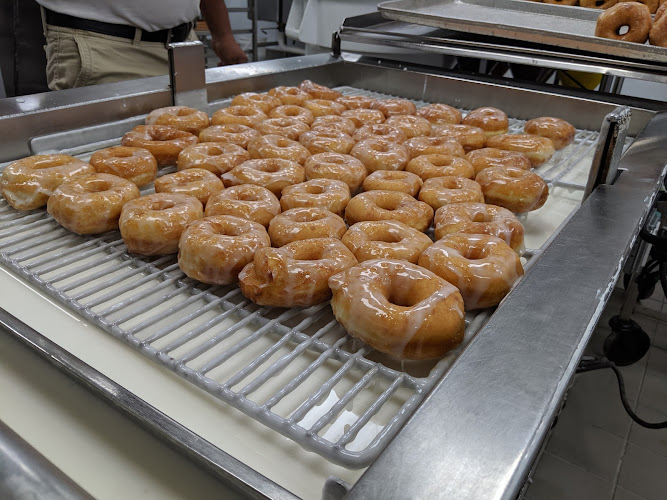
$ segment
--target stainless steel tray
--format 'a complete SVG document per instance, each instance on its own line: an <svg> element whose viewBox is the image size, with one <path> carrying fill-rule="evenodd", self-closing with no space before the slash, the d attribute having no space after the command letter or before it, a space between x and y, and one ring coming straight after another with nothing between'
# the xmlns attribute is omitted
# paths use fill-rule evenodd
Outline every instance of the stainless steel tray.
<svg viewBox="0 0 667 500"><path fill-rule="evenodd" d="M379 4L378 8L384 17L396 20L452 30L524 41L601 54L611 55L615 57L646 61L667 65L667 49L646 44L638 44L595 37L594 32L599 10L518 0L389 0Z"/></svg>

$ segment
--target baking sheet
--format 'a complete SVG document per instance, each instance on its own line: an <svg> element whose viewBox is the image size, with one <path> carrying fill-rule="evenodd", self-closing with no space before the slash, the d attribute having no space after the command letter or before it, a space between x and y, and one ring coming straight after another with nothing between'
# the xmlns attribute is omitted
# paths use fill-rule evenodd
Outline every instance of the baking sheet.
<svg viewBox="0 0 667 500"><path fill-rule="evenodd" d="M392 0L379 3L378 8L384 17L395 20L458 31L512 39L613 56L619 58L646 61L665 65L667 70L667 48L600 38L594 36L596 22L601 10L550 4L520 0Z"/></svg>

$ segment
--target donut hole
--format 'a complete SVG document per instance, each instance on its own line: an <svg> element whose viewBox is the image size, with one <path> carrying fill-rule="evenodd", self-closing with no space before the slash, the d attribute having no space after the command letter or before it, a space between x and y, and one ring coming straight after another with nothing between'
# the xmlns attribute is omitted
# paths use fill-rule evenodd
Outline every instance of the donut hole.
<svg viewBox="0 0 667 500"><path fill-rule="evenodd" d="M381 198L377 200L376 204L378 208L391 211L397 209L400 202L400 199L390 198Z"/></svg>
<svg viewBox="0 0 667 500"><path fill-rule="evenodd" d="M281 148L287 148L291 146L292 143L293 142L285 138L280 138L282 139L277 139L275 142L275 146Z"/></svg>
<svg viewBox="0 0 667 500"><path fill-rule="evenodd" d="M391 148L386 144L378 142L373 144L369 145L369 149L376 152L383 153L390 151Z"/></svg>
<svg viewBox="0 0 667 500"><path fill-rule="evenodd" d="M112 188L112 183L109 181L101 179L93 179L87 183L85 188L86 192L91 193L96 193L103 192L108 190Z"/></svg>
<svg viewBox="0 0 667 500"><path fill-rule="evenodd" d="M230 224L225 224L223 225L212 225L211 230L213 234L220 236L225 236L234 237L239 236L245 233L243 229Z"/></svg>
<svg viewBox="0 0 667 500"><path fill-rule="evenodd" d="M322 259L326 250L325 248L321 247L306 247L295 253L294 258L295 260L306 261L316 261Z"/></svg>
<svg viewBox="0 0 667 500"><path fill-rule="evenodd" d="M595 7L599 7L603 5L608 1L606 0L596 0L594 3Z"/></svg>
<svg viewBox="0 0 667 500"><path fill-rule="evenodd" d="M134 151L122 150L118 150L120 151L116 151L109 157L116 158L128 158L133 156L134 155Z"/></svg>
<svg viewBox="0 0 667 500"><path fill-rule="evenodd" d="M291 214L291 219L295 222L301 223L312 222L324 219L328 216L328 214L319 212L314 213L308 212L301 212L299 213L295 213Z"/></svg>
<svg viewBox="0 0 667 500"><path fill-rule="evenodd" d="M323 194L325 191L323 187L315 185L306 185L305 188L306 193L315 195L319 194Z"/></svg>
<svg viewBox="0 0 667 500"><path fill-rule="evenodd" d="M197 110L191 109L179 109L173 114L176 116L188 116L197 113Z"/></svg>
<svg viewBox="0 0 667 500"><path fill-rule="evenodd" d="M400 235L387 232L372 235L371 239L372 241L388 243L399 243L404 239Z"/></svg>
<svg viewBox="0 0 667 500"><path fill-rule="evenodd" d="M279 172L281 168L280 165L275 164L271 163L273 164L267 164L263 166L261 170L268 173L274 173Z"/></svg>
<svg viewBox="0 0 667 500"><path fill-rule="evenodd" d="M234 116L244 117L253 116L256 112L254 109L250 108L241 108L243 109L238 109L230 110L231 114L236 115Z"/></svg>
<svg viewBox="0 0 667 500"><path fill-rule="evenodd" d="M617 35L621 36L624 35L628 33L630 29L629 25L625 24L626 25L621 25L617 30Z"/></svg>
<svg viewBox="0 0 667 500"><path fill-rule="evenodd" d="M244 192L237 194L236 199L240 201L254 202L261 201L260 197L254 193Z"/></svg>
<svg viewBox="0 0 667 500"><path fill-rule="evenodd" d="M489 250L484 246L471 246L464 249L461 254L465 259L470 260L479 260L487 258L489 254Z"/></svg>
<svg viewBox="0 0 667 500"><path fill-rule="evenodd" d="M161 210L167 210L172 208L176 206L176 203L166 200L154 200L147 208L150 210L160 211Z"/></svg>
<svg viewBox="0 0 667 500"><path fill-rule="evenodd" d="M452 159L451 157L441 156L443 157L434 158L430 160L430 163L434 166L439 167L443 167L450 166L452 163Z"/></svg>
<svg viewBox="0 0 667 500"><path fill-rule="evenodd" d="M413 280L400 275L391 276L391 281L388 288L387 301L392 304L400 307L411 308L430 296L433 291L421 285L419 280Z"/></svg>
<svg viewBox="0 0 667 500"><path fill-rule="evenodd" d="M525 171L521 170L507 170L506 173L507 177L509 177L515 179L521 178L525 175Z"/></svg>

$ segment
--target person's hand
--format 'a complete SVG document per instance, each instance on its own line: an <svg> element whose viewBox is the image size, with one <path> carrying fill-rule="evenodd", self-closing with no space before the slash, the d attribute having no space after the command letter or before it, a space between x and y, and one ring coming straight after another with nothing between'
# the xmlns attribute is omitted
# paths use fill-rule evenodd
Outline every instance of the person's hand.
<svg viewBox="0 0 667 500"><path fill-rule="evenodd" d="M218 39L212 39L212 47L217 56L220 60L219 66L238 64L248 62L248 56L238 44L232 35Z"/></svg>

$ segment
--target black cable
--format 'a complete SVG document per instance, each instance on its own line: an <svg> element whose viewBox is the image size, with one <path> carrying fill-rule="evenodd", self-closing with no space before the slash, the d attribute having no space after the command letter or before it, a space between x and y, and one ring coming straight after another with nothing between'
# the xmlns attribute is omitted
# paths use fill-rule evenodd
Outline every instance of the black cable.
<svg viewBox="0 0 667 500"><path fill-rule="evenodd" d="M621 400L624 408L633 421L643 427L651 429L660 429L667 428L667 421L655 423L646 422L634 413L627 400L624 381L621 373L617 366L612 362L604 358L583 358L575 372L580 373L601 369L608 368L612 369L617 379Z"/></svg>

